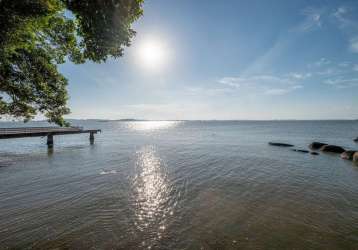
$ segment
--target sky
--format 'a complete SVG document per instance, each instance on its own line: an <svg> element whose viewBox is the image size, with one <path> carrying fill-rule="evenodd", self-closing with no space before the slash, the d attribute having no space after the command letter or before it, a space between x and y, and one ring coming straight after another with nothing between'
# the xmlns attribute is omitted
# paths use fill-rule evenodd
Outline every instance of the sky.
<svg viewBox="0 0 358 250"><path fill-rule="evenodd" d="M143 6L144 14L132 27L138 32L130 47L125 49L125 55L121 58L101 64L88 63L81 65L65 64L60 66L60 71L69 79L69 106L72 112L67 118L101 119L122 119L126 118L170 120L209 120L213 119L234 120L307 119L358 119L358 1L327 1L246 0L195 0L147 0Z"/></svg>

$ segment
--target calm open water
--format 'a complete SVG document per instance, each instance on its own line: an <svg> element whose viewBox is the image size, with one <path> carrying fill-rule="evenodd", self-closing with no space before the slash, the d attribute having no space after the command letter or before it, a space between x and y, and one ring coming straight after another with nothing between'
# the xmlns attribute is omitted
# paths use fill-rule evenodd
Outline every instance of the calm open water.
<svg viewBox="0 0 358 250"><path fill-rule="evenodd" d="M317 156L293 152L289 149L269 146L267 141L277 141L295 144L299 148L306 148L309 143L316 140L336 144L353 149L358 149L352 139L358 136L358 121L292 121L270 122L233 121L189 122L103 122L85 121L72 123L89 128L101 128L103 132L95 137L95 145L89 145L88 135L55 136L55 147L53 152L48 152L45 138L32 138L0 141L0 249L209 249L358 249L358 167L336 155L324 154ZM15 125L7 123L0 123L2 127ZM26 125L45 125L40 122Z"/></svg>

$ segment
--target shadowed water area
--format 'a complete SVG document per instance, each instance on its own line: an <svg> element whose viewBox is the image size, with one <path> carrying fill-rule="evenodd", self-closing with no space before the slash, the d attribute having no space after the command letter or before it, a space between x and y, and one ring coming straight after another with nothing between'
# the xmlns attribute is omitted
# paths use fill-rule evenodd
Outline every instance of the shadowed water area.
<svg viewBox="0 0 358 250"><path fill-rule="evenodd" d="M286 148L268 146L267 141L277 141L295 144L297 148L305 149L314 140L340 145L348 149L358 149L358 144L352 141L358 136L358 121L283 121L279 122L221 121L204 122L196 121L179 122L171 121L118 122L74 121L73 125L102 129L102 134L96 135L94 146L89 144L88 135L56 136L54 151L48 153L44 138L30 138L0 141L0 249L226 249L358 249L358 167L334 154L321 154L317 156L292 151ZM11 123L0 123L2 127L20 125ZM48 124L32 123L38 126Z"/></svg>

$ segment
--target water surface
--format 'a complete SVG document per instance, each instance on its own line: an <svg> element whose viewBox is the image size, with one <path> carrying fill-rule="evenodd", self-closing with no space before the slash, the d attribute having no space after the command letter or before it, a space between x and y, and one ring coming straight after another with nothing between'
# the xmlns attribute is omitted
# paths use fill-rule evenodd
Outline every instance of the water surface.
<svg viewBox="0 0 358 250"><path fill-rule="evenodd" d="M311 141L319 141L337 144L350 149L358 148L352 139L358 136L358 121L301 121L261 122L241 121L210 122L198 121L176 122L172 121L128 122L107 122L83 121L73 124L91 128L100 128L104 132L96 136L94 145L89 144L88 135L55 136L55 149L48 153L44 138L31 138L0 141L0 249L14 248L27 249L236 249L358 249L358 167L332 154L323 154L316 156L294 152L288 149L268 146L267 141L280 141L294 144L299 148L306 148ZM18 124L0 123L2 127L20 125ZM35 123L36 127L45 124Z"/></svg>

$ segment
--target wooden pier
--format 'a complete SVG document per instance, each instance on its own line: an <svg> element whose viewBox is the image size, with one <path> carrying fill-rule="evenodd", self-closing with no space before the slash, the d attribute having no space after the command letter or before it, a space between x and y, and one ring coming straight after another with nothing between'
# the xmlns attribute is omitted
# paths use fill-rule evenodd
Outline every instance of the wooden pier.
<svg viewBox="0 0 358 250"><path fill-rule="evenodd" d="M54 143L53 136L57 135L78 134L85 133L89 133L90 144L94 144L94 135L102 131L98 129L85 130L80 127L18 127L16 128L0 128L0 139L25 138L23 137L42 137L47 136L47 144L49 148L52 148Z"/></svg>

